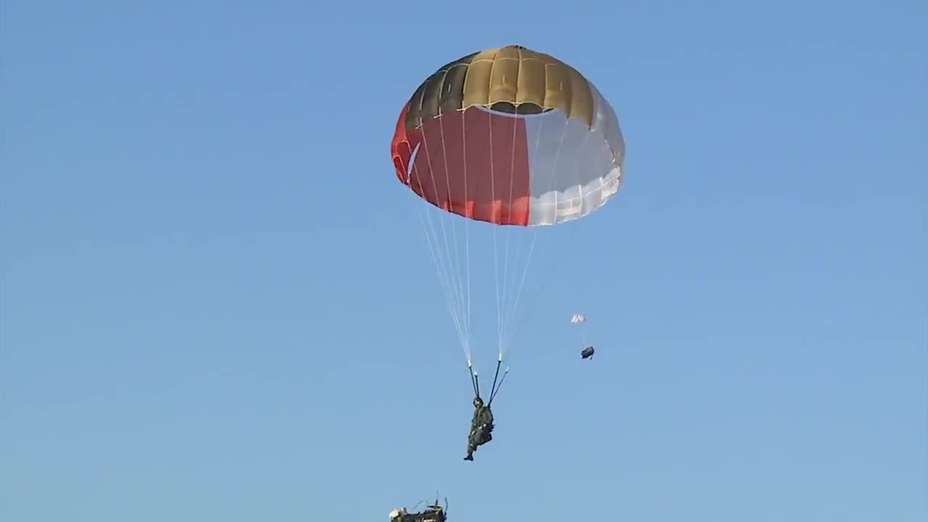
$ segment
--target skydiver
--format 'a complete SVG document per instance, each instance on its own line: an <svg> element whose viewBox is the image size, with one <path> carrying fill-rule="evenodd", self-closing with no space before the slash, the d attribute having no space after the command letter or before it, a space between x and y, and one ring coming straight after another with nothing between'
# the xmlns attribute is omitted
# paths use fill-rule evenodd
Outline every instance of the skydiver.
<svg viewBox="0 0 928 522"><path fill-rule="evenodd" d="M463 460L473 461L473 454L476 450L478 446L482 445L492 440L492 432L494 427L492 411L488 405L484 405L483 401L478 394L473 400L473 404L475 409L468 439L467 454Z"/></svg>
<svg viewBox="0 0 928 522"><path fill-rule="evenodd" d="M588 346L581 351L581 358L583 359L592 358L592 357L594 353L594 347L592 346Z"/></svg>

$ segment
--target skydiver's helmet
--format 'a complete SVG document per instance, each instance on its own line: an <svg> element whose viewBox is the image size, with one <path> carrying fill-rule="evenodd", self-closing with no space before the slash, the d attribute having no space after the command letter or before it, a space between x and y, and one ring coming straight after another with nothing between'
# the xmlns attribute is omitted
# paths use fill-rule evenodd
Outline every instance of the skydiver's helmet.
<svg viewBox="0 0 928 522"><path fill-rule="evenodd" d="M473 404L475 408L479 408L483 406L484 403L480 397L475 397L473 401Z"/></svg>
<svg viewBox="0 0 928 522"><path fill-rule="evenodd" d="M390 522L398 522L402 521L402 519L406 512L405 508L398 508L390 511L389 518Z"/></svg>

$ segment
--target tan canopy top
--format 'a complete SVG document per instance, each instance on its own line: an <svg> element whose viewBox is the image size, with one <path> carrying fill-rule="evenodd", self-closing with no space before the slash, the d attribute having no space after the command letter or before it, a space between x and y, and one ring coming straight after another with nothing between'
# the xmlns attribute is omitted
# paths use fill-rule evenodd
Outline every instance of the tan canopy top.
<svg viewBox="0 0 928 522"><path fill-rule="evenodd" d="M423 82L410 99L405 125L410 129L419 127L423 120L448 112L464 110L474 105L505 112L523 114L535 114L557 109L567 114L568 118L580 119L591 126L594 114L593 97L589 83L578 71L554 57L519 46L513 45L482 51L465 56L442 67Z"/></svg>

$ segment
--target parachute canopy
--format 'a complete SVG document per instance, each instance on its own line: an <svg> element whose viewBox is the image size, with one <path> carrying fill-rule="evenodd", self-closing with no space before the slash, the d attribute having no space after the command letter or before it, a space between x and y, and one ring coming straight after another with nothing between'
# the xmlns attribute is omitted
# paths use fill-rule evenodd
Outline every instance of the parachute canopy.
<svg viewBox="0 0 928 522"><path fill-rule="evenodd" d="M586 319L584 315L579 313L575 313L571 318L571 324L580 324L584 323Z"/></svg>
<svg viewBox="0 0 928 522"><path fill-rule="evenodd" d="M519 46L513 45L471 53L438 69L417 88L400 113L390 148L398 179L427 202L459 216L500 225L534 226L557 224L586 216L606 203L620 189L623 179L624 142L614 110L591 83L572 67L551 56Z"/></svg>
<svg viewBox="0 0 928 522"><path fill-rule="evenodd" d="M390 146L395 176L421 200L422 222L426 242L466 361L475 395L481 394L472 347L493 345L485 339L475 340L472 317L493 307L480 297L492 294L479 288L484 281L492 281L496 315L496 368L490 389L490 402L499 390L509 370L500 375L504 356L509 353L519 318L519 307L538 236L549 230L544 225L555 225L589 216L615 196L623 184L625 145L615 111L593 84L577 70L555 57L516 44L472 53L443 65L421 82L400 110ZM586 319L578 313L572 322L579 325ZM586 340L586 327L577 327L578 334Z"/></svg>

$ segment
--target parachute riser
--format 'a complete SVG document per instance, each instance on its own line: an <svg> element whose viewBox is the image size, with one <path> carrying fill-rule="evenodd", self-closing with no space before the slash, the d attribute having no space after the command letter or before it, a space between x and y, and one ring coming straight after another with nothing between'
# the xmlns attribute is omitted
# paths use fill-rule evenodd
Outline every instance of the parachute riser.
<svg viewBox="0 0 928 522"><path fill-rule="evenodd" d="M499 374L501 363L501 357L497 363L494 376L493 382L491 388L491 392L489 401L488 406L492 401L495 394L497 385L497 381Z"/></svg>
<svg viewBox="0 0 928 522"><path fill-rule="evenodd" d="M504 371L500 379L500 372L502 359L499 359L496 367L493 381L491 387L489 398L487 402L487 406L490 406L495 398L498 394L509 372L509 367ZM476 398L480 398L479 374L475 372L472 365L468 363L468 373L469 371L473 391Z"/></svg>
<svg viewBox="0 0 928 522"><path fill-rule="evenodd" d="M497 384L491 394L488 404L488 406L490 405L498 394L502 386L505 381L505 379L509 372L509 367L504 372L501 379L499 381L498 386Z"/></svg>
<svg viewBox="0 0 928 522"><path fill-rule="evenodd" d="M473 371L473 367L469 362L468 367L469 373L473 391L475 395L475 397L479 397L479 383L477 374Z"/></svg>

